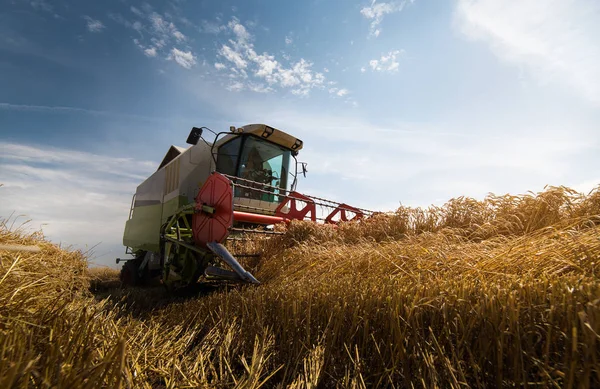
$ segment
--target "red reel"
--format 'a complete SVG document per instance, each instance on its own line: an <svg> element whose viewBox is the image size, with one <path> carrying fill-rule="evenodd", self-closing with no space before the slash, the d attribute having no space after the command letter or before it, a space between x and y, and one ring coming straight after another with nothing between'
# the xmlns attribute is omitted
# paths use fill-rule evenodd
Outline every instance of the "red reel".
<svg viewBox="0 0 600 389"><path fill-rule="evenodd" d="M208 180L204 184L195 199L196 203L195 208L198 212L193 215L192 222L192 229L195 243L200 246L205 247L208 242L223 242L227 237L229 233L229 228L233 226L233 192L231 182L229 179L220 174L215 172L209 176ZM202 212L202 205L210 206L216 210L213 214Z"/></svg>

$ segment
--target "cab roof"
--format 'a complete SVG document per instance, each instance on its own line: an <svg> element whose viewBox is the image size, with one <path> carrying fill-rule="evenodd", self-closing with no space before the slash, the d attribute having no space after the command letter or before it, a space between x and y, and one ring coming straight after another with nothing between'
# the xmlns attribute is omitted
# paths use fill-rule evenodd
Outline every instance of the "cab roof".
<svg viewBox="0 0 600 389"><path fill-rule="evenodd" d="M234 129L231 133L220 139L215 144L215 146L219 146L239 135L246 134L251 134L279 145L296 152L303 148L303 142L299 139L273 127L263 124L250 124Z"/></svg>

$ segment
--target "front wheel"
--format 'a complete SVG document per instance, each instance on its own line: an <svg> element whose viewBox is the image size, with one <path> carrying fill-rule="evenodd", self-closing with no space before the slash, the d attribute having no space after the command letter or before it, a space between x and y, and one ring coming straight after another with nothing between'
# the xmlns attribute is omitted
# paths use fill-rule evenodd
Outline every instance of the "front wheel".
<svg viewBox="0 0 600 389"><path fill-rule="evenodd" d="M121 270L120 277L121 282L123 286L129 286L131 287L140 285L142 281L139 276L138 271L139 261L133 260L128 260L123 266Z"/></svg>

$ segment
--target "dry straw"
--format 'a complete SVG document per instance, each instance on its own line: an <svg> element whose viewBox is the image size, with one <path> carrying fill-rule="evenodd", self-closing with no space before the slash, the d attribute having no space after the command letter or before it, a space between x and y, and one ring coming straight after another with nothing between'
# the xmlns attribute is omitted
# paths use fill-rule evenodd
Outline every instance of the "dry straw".
<svg viewBox="0 0 600 389"><path fill-rule="evenodd" d="M293 223L283 236L254 244L264 254L251 270L264 283L258 287L234 287L186 299L167 296L160 288L151 291L115 288L115 271L88 271L82 253L63 251L39 238L1 226L0 245L39 245L41 252L0 251L0 387L165 387L281 387L302 388L329 387L421 387L425 388L482 387L600 387L600 189L584 196L562 187L522 196L488 196L483 202L465 198L454 199L443 206L424 209L400 207L396 213L334 228L306 223Z"/></svg>

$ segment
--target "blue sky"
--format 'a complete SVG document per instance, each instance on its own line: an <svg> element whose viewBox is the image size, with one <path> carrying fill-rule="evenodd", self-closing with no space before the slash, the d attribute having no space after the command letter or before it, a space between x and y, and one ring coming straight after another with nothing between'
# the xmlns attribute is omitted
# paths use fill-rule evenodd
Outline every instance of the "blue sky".
<svg viewBox="0 0 600 389"><path fill-rule="evenodd" d="M207 126L217 131L252 123L267 123L305 140L300 159L308 162L309 176L299 182L300 191L375 210L391 210L400 205L435 205L462 194L482 199L489 191L499 194L542 190L545 185L566 185L585 192L600 184L600 128L600 3L592 0L528 0L509 2L498 0L419 1L183 1L150 2L122 1L87 2L4 0L0 2L0 150L0 216L19 215L35 229L41 228L51 240L85 249L94 246L95 262L108 263L121 254L120 239L134 188L156 168L170 144L183 145L191 126Z"/></svg>

